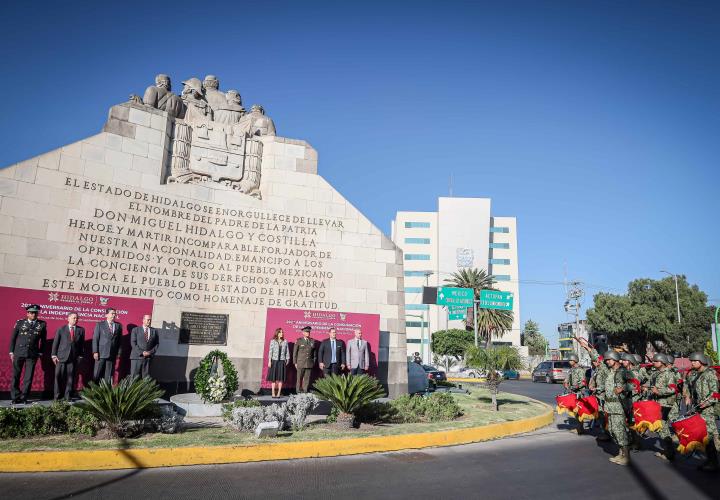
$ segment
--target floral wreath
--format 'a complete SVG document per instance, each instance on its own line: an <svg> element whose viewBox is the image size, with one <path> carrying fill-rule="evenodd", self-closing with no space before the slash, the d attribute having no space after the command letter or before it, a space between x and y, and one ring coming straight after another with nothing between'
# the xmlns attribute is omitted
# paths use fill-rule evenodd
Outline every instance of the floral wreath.
<svg viewBox="0 0 720 500"><path fill-rule="evenodd" d="M199 366L195 374L194 383L195 390L205 402L219 402L227 399L235 393L239 386L237 372L233 364L225 353L219 350L214 350L204 357Z"/></svg>

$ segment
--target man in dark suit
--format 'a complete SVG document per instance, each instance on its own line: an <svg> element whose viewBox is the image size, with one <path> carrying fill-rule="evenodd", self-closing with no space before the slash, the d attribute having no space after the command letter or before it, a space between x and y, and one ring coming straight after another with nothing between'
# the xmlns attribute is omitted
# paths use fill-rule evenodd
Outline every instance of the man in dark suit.
<svg viewBox="0 0 720 500"><path fill-rule="evenodd" d="M13 364L13 376L11 388L11 398L13 403L26 403L32 382L36 361L41 355L44 348L47 336L46 323L38 318L40 306L33 304L26 307L26 319L17 320L11 336L9 351L10 358ZM20 391L20 378L24 366L25 370L23 383L22 396L17 395Z"/></svg>
<svg viewBox="0 0 720 500"><path fill-rule="evenodd" d="M151 327L152 315L143 315L142 326L133 327L130 340L131 346L131 353L130 357L131 363L131 376L136 377L149 378L150 364L156 352L159 345L159 337L157 329Z"/></svg>
<svg viewBox="0 0 720 500"><path fill-rule="evenodd" d="M77 325L78 314L72 311L67 318L68 323L62 326L56 331L52 346L52 360L55 366L54 400L59 400L63 384L65 383L64 398L69 401L74 389L75 375L77 372L77 366L83 355L85 336L85 331L83 327Z"/></svg>
<svg viewBox="0 0 720 500"><path fill-rule="evenodd" d="M118 314L114 308L108 308L106 311L106 320L97 323L94 330L92 344L93 356L95 360L94 381L98 384L101 379L105 379L108 383L112 384L113 375L116 359L119 352L122 333L122 325L114 320Z"/></svg>
<svg viewBox="0 0 720 500"><path fill-rule="evenodd" d="M345 343L341 340L336 338L336 332L335 328L330 328L329 333L329 338L322 341L318 351L319 367L322 369L325 376L332 374L338 374L345 369L346 361L346 352Z"/></svg>

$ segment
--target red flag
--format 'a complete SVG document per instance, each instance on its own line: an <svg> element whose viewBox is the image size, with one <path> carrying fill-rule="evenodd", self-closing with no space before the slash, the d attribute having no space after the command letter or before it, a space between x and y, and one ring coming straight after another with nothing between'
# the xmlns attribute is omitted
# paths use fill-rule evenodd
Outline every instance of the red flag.
<svg viewBox="0 0 720 500"><path fill-rule="evenodd" d="M632 404L633 411L634 425L631 427L638 432L642 433L648 430L655 432L659 431L662 427L662 413L660 404L655 401L637 401Z"/></svg>
<svg viewBox="0 0 720 500"><path fill-rule="evenodd" d="M639 393L641 385L639 380L635 378L633 378L628 381L633 384L635 393Z"/></svg>
<svg viewBox="0 0 720 500"><path fill-rule="evenodd" d="M558 414L565 413L575 416L575 409L577 402L577 396L573 393L563 395L558 395L556 398L556 404L557 402L556 410Z"/></svg>
<svg viewBox="0 0 720 500"><path fill-rule="evenodd" d="M599 405L598 399L594 396L589 396L578 399L575 408L575 412L578 420L582 422L596 419L598 417Z"/></svg>
<svg viewBox="0 0 720 500"><path fill-rule="evenodd" d="M699 413L672 423L673 428L678 437L680 443L678 447L678 451L683 454L690 454L696 450L705 451L705 448L709 441L707 431L707 426L705 421Z"/></svg>
<svg viewBox="0 0 720 500"><path fill-rule="evenodd" d="M680 390L676 384L671 384L673 383L669 384L668 383L668 387L674 390L676 394L680 394Z"/></svg>

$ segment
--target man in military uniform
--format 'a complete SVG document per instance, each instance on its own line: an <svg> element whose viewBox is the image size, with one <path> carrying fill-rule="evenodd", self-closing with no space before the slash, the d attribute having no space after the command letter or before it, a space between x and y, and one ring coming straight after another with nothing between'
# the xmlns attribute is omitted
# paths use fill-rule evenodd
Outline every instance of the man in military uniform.
<svg viewBox="0 0 720 500"><path fill-rule="evenodd" d="M315 341L310 337L311 330L311 326L305 326L302 330L304 336L296 341L293 351L293 360L297 372L296 389L296 393L307 392L311 381L311 374L316 362L317 352L315 345Z"/></svg>
<svg viewBox="0 0 720 500"><path fill-rule="evenodd" d="M625 352L621 354L621 364L626 371L628 380L627 393L629 396L626 400L626 414L628 425L632 426L634 422L633 409L632 404L642 399L643 395L641 376L638 369L637 363L637 359L633 353ZM632 448L635 450L640 450L642 441L640 434L636 431L632 429L628 429L631 438Z"/></svg>
<svg viewBox="0 0 720 500"><path fill-rule="evenodd" d="M621 465L628 465L630 460L629 450L630 440L626 420L626 405L628 376L626 371L620 363L620 354L612 349L604 354L605 363L609 369L604 385L605 399L604 405L608 421L608 432L619 448L618 455L609 459L611 462Z"/></svg>
<svg viewBox="0 0 720 500"><path fill-rule="evenodd" d="M604 362L603 358L594 347L593 347L583 338L578 339L581 346L589 353L594 369L589 382L589 388L592 394L597 397L599 405L600 425L600 434L595 438L599 441L609 441L610 437L605 430L607 420L607 416L604 409L604 399L605 395L604 388L605 382L609 369Z"/></svg>
<svg viewBox="0 0 720 500"><path fill-rule="evenodd" d="M17 321L12 332L9 349L10 358L13 364L13 376L11 388L11 398L13 403L26 403L31 386L36 362L43 352L47 336L46 325L45 321L39 320L38 315L40 308L36 303L26 307L26 318ZM20 379L23 368L25 368L22 392L20 396Z"/></svg>
<svg viewBox="0 0 720 500"><path fill-rule="evenodd" d="M585 369L580 366L577 354L571 353L568 357L570 367L564 383L564 387L567 392L574 393L578 398L581 397L586 386L585 373ZM575 432L580 435L584 432L583 423L579 420L576 421Z"/></svg>
<svg viewBox="0 0 720 500"><path fill-rule="evenodd" d="M708 368L709 361L702 352L694 352L689 357L692 369L687 381L688 388L686 402L688 406L692 405L705 421L709 442L706 448L707 461L700 468L706 471L716 471L718 467L718 449L720 449L720 438L716 422L715 406L719 401L714 397L718 392L718 379L714 370Z"/></svg>
<svg viewBox="0 0 720 500"><path fill-rule="evenodd" d="M653 358L653 366L652 377L648 384L649 387L648 392L650 398L658 402L661 407L663 422L658 434L662 441L663 448L663 452L656 452L655 455L660 458L668 460L673 460L675 455L675 446L672 440L671 436L669 420L668 416L676 398L676 393L673 387L675 380L674 375L670 367L669 359L663 353L656 353Z"/></svg>

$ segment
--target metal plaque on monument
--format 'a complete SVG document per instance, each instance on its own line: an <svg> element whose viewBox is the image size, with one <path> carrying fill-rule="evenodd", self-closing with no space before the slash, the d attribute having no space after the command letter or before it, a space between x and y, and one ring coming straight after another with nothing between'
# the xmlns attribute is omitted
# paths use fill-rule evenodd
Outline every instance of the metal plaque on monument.
<svg viewBox="0 0 720 500"><path fill-rule="evenodd" d="M203 345L227 345L227 339L228 321L229 315L225 314L217 314L193 312L187 312L183 311L181 314L181 322L179 338L178 342L182 344Z"/></svg>

